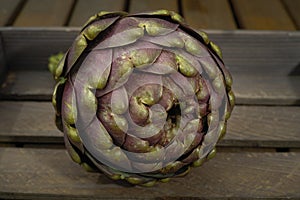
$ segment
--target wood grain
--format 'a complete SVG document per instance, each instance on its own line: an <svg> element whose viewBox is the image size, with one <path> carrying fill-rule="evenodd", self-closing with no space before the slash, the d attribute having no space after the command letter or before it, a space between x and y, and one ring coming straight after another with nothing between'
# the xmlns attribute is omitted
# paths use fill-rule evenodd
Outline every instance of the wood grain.
<svg viewBox="0 0 300 200"><path fill-rule="evenodd" d="M222 146L257 147L265 147L288 148L294 146L300 147L299 145L300 137L300 107L282 106L236 106L234 109L230 119L228 125L227 133L224 139L220 144Z"/></svg>
<svg viewBox="0 0 300 200"><path fill-rule="evenodd" d="M250 0L252 1L244 0L232 0L233 7L241 28L245 29L264 30L295 30L295 26L283 6L280 0Z"/></svg>
<svg viewBox="0 0 300 200"><path fill-rule="evenodd" d="M292 19L296 26L297 30L299 30L300 28L300 11L299 13L300 7L300 1L298 0L284 0L282 1L289 13Z"/></svg>
<svg viewBox="0 0 300 200"><path fill-rule="evenodd" d="M70 20L68 24L70 26L81 26L93 15L101 11L123 11L125 8L125 0L114 0L112 4L112 0L100 0L102 1L96 0L78 0L76 3L74 10L72 13Z"/></svg>
<svg viewBox="0 0 300 200"><path fill-rule="evenodd" d="M183 15L189 25L194 28L199 29L236 29L236 25L229 4L227 0L183 0L182 5Z"/></svg>
<svg viewBox="0 0 300 200"><path fill-rule="evenodd" d="M269 74L271 71L273 76L284 76L289 75L294 72L296 68L300 65L300 32L294 31L243 31L230 31L212 30L208 32L209 38L221 47L225 63L230 69L231 73L241 73L253 75L262 74ZM6 55L7 64L10 69L38 69L36 70L47 69L48 55L67 50L78 33L79 28L40 28L18 29L0 28L0 32L3 38Z"/></svg>
<svg viewBox="0 0 300 200"><path fill-rule="evenodd" d="M177 0L162 0L164 1L158 0L142 0L144 1L138 0L130 0L129 8L129 12L131 13L135 13L148 11L152 11L162 9L170 10L173 11L178 12L178 7Z"/></svg>
<svg viewBox="0 0 300 200"><path fill-rule="evenodd" d="M233 147L246 147L295 148L300 148L300 107L295 107L277 106L273 107L267 106L236 106L228 123L228 127L227 134L223 140L222 139L218 146ZM63 144L62 133L56 129L54 122L54 110L50 102L20 102L2 101L0 104L0 142L39 143L54 143Z"/></svg>
<svg viewBox="0 0 300 200"><path fill-rule="evenodd" d="M295 199L300 197L299 185L300 183L300 153L217 153L216 157L203 165L202 167L193 169L186 177L173 179L170 183L165 184L161 183L151 188L137 187L132 187L121 183L117 185L102 175L86 172L79 166L72 162L64 150L29 149L11 148L0 148L1 163L0 168L0 198L43 198L48 199L69 198L92 199L116 199L127 198L154 199L191 198L203 198L207 199L216 198L224 199L233 198L286 198Z"/></svg>
<svg viewBox="0 0 300 200"><path fill-rule="evenodd" d="M10 23L15 14L15 12L18 7L22 1L23 0L1 0L0 3L0 26L4 26Z"/></svg>
<svg viewBox="0 0 300 200"><path fill-rule="evenodd" d="M273 76L266 74L257 75L237 74L232 74L234 82L233 89L237 98L236 101L237 104L260 105L300 105L300 87L299 89L300 81L300 76Z"/></svg>
<svg viewBox="0 0 300 200"><path fill-rule="evenodd" d="M282 76L258 75L236 74L234 72L233 77L234 82L233 87L236 97L236 104L261 105L300 105L300 82L299 76ZM10 71L7 76L5 81L0 89L0 98L8 100L12 99L17 100L50 100L52 95L54 84L55 84L49 71L35 70L17 70L15 71Z"/></svg>
<svg viewBox="0 0 300 200"><path fill-rule="evenodd" d="M65 1L57 0L28 0L13 25L16 26L43 26L41 27L50 26L61 26L65 25L66 22L71 10L74 0L63 0Z"/></svg>

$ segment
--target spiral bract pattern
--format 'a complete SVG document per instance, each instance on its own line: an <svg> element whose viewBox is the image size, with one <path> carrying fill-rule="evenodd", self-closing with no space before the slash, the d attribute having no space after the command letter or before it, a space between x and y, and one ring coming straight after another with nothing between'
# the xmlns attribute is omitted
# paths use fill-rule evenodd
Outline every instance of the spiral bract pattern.
<svg viewBox="0 0 300 200"><path fill-rule="evenodd" d="M226 124L234 105L234 96L231 90L232 79L221 58L221 51L214 43L210 41L204 32L194 30L187 26L179 15L169 11L162 10L149 13L131 14L119 12L102 12L90 18L77 37L57 67L50 69L57 81L53 97L53 104L56 110L56 123L59 129L64 133L65 143L69 153L73 160L88 169L97 169L113 179L124 179L133 184L152 185L159 180L166 181L171 177L187 174L191 166L198 166L215 153L215 146L218 141L226 132Z"/></svg>

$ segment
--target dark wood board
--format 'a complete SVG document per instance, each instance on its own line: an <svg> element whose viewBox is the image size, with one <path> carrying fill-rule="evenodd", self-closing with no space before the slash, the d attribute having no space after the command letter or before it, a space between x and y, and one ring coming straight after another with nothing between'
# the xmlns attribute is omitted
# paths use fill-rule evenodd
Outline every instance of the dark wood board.
<svg viewBox="0 0 300 200"><path fill-rule="evenodd" d="M183 15L189 25L195 28L200 29L224 29L222 30L228 29L228 30L232 29L236 29L236 25L231 10L228 0L182 0L182 9Z"/></svg>
<svg viewBox="0 0 300 200"><path fill-rule="evenodd" d="M114 0L112 4L112 0L100 0L102 1L96 0L78 0L71 15L70 22L69 20L68 26L83 26L83 25L89 18L90 17L101 11L124 11L125 9L125 0Z"/></svg>
<svg viewBox="0 0 300 200"><path fill-rule="evenodd" d="M22 0L1 0L0 3L0 26L4 26L9 24L13 20L14 16L16 13L18 7L22 2Z"/></svg>
<svg viewBox="0 0 300 200"><path fill-rule="evenodd" d="M127 186L123 184L116 184L102 175L86 172L78 165L72 162L64 150L57 150L18 148L0 148L1 163L0 168L0 198L11 199L59 199L63 198L98 199L166 199L181 198L210 199L214 198L223 199L234 198L239 199L243 198L252 199L264 198L273 199L283 198L296 199L300 198L300 192L299 188L300 182L300 153L217 153L217 156L199 168L194 168L186 177L173 179L171 182L165 184L161 183L153 187L148 188Z"/></svg>
<svg viewBox="0 0 300 200"><path fill-rule="evenodd" d="M300 11L299 13L300 7L300 1L298 0L282 0L282 2L286 8L290 15L290 16L294 23L298 31L300 28Z"/></svg>
<svg viewBox="0 0 300 200"><path fill-rule="evenodd" d="M219 146L232 147L259 147L282 148L300 148L300 107L272 106L236 106L228 123L228 127L226 136L219 144ZM5 143L54 143L63 144L62 133L56 127L54 121L54 109L50 102L22 102L2 101L0 104L0 142Z"/></svg>
<svg viewBox="0 0 300 200"><path fill-rule="evenodd" d="M250 0L252 1L244 0L232 0L232 4L236 15L239 22L240 27L244 29L261 30L295 30L296 28L282 4L280 0Z"/></svg>
<svg viewBox="0 0 300 200"><path fill-rule="evenodd" d="M296 68L300 66L300 32L292 32L280 31L276 32L268 31L229 31L207 30L210 39L219 45L223 51L224 60L232 73L259 74L268 74L272 73L273 76L283 76L292 74ZM78 28L0 28L0 31L3 37L4 45L8 67L12 69L47 69L47 64L49 55L68 49L79 30Z"/></svg>
<svg viewBox="0 0 300 200"><path fill-rule="evenodd" d="M16 26L43 26L41 27L48 26L62 26L66 24L69 15L71 11L74 0L63 0L65 1L57 0L28 0L19 14L15 21L13 25Z"/></svg>
<svg viewBox="0 0 300 200"><path fill-rule="evenodd" d="M153 11L161 9L164 9L174 11L178 13L179 9L178 10L178 5L177 0L162 0L164 1L158 0L142 0L144 1L138 0L130 0L129 3L129 12L131 13L135 13L149 11Z"/></svg>
<svg viewBox="0 0 300 200"><path fill-rule="evenodd" d="M279 76L261 75L253 76L255 75L233 74L234 83L233 87L236 97L236 104L263 105L300 105L300 82L299 76ZM46 70L17 70L8 72L6 79L0 90L0 98L7 100L50 100L51 98L54 86L54 81L50 72Z"/></svg>
<svg viewBox="0 0 300 200"><path fill-rule="evenodd" d="M3 42L1 32L0 35L0 83L3 83L5 79L7 69L6 64L4 50Z"/></svg>

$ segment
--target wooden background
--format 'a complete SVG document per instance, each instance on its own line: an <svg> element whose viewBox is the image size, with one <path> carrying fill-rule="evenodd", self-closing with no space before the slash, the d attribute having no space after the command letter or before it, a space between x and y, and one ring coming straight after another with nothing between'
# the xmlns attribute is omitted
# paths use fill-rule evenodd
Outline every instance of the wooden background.
<svg viewBox="0 0 300 200"><path fill-rule="evenodd" d="M112 0L33 0L0 0L0 26L80 26L92 15L102 10L111 11L121 10L132 13L150 10L165 9L176 11L182 15L190 25L195 28L208 29L219 29L226 30L241 29L264 30L300 30L300 0Z"/></svg>
<svg viewBox="0 0 300 200"><path fill-rule="evenodd" d="M139 199L217 199L240 198L253 199L261 198L276 199L300 199L300 31L300 0L0 0L0 79L1 83L0 94L0 199ZM87 18L101 10L121 10L129 12L162 9L178 11L190 25L198 29L205 29L212 40L221 46L226 64L232 73L234 81L234 89L237 99L237 104L229 121L227 134L217 147L217 156L199 168L192 169L190 174L183 178L173 179L170 183L158 185L152 188L134 187L122 184L116 184L102 175L85 172L81 167L71 161L64 148L62 135L54 126L54 111L50 102L54 82L47 68L47 59L49 55L67 49Z"/></svg>

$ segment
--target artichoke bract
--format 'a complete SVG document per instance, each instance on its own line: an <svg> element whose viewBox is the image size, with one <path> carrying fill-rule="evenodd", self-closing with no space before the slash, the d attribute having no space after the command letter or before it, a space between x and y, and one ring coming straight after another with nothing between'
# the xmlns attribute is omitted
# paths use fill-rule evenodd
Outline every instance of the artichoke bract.
<svg viewBox="0 0 300 200"><path fill-rule="evenodd" d="M199 166L206 160L214 156L216 143L223 137L226 131L226 124L234 105L234 95L231 89L232 79L230 74L224 65L219 47L209 40L205 32L193 30L184 21L181 16L171 11L160 10L147 13L131 14L120 12L101 12L91 17L84 26L67 52L62 58L58 65L48 65L57 83L54 92L52 101L56 111L56 125L64 134L65 145L72 159L88 170L96 170L115 180L125 180L132 184L151 186L158 181L165 182L171 177L186 175L192 166Z"/></svg>

